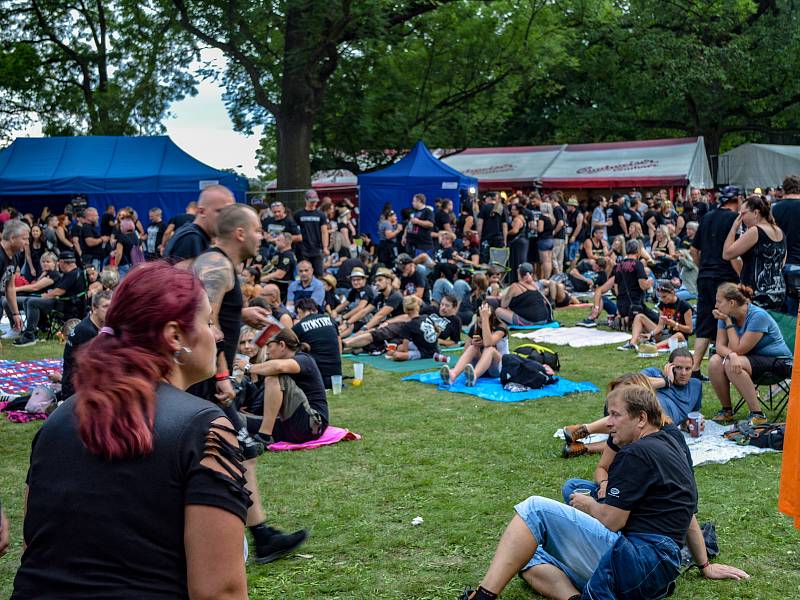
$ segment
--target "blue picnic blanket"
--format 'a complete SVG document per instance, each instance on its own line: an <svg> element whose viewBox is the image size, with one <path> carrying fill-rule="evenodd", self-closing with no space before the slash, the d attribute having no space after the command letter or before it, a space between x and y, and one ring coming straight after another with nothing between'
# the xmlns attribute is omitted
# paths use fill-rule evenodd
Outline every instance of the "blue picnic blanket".
<svg viewBox="0 0 800 600"><path fill-rule="evenodd" d="M523 392L511 392L504 390L498 378L479 378L474 387L466 387L463 373L451 386L446 386L441 383L439 372L435 372L417 373L404 377L402 381L418 381L425 384L437 385L438 389L455 393L461 393L476 396L486 400L498 402L515 402L542 398L563 396L571 393L590 392L598 392L599 390L595 385L589 382L576 382L559 377L555 383L536 390L531 390Z"/></svg>

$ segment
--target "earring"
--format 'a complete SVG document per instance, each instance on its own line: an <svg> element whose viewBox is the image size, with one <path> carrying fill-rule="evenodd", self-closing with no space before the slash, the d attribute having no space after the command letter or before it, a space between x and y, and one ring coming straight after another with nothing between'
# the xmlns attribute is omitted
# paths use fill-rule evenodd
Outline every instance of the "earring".
<svg viewBox="0 0 800 600"><path fill-rule="evenodd" d="M187 361L180 361L181 354L192 355L192 349L185 346L177 350L173 354L173 360L177 365L181 366L185 365Z"/></svg>

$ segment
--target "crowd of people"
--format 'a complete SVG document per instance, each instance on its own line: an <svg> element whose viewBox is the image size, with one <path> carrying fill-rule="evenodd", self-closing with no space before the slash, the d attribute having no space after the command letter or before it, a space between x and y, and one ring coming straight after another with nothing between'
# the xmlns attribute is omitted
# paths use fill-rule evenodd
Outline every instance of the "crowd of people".
<svg viewBox="0 0 800 600"><path fill-rule="evenodd" d="M792 356L770 311L797 311L800 270L800 177L787 177L779 198L727 188L715 196L696 190L670 200L666 191L581 199L559 193L501 193L464 201L456 215L451 201L416 195L400 216L388 205L380 217L377 240L357 233L358 207L305 192L304 207L292 213L279 201L255 207L236 203L229 189L209 185L184 213L165 222L159 209L152 209L145 225L131 208L80 208L67 215L19 215L9 208L0 213L3 304L16 346L26 346L72 318L76 324L65 346L61 404L35 438L27 484L26 551L15 584L14 599L35 598L40 590L99 590L110 595L122 588L182 596L188 588L207 598L241 598L246 594L241 543L241 524L250 530L256 562L271 562L297 549L307 538L307 530L286 533L268 525L255 467L258 457L274 442L305 443L321 437L330 422L326 392L342 374L342 352L381 354L390 360L442 359L441 383L474 386L480 377L497 377L509 348L509 327L549 324L555 309L588 301L593 305L581 326L596 327L604 310L609 327L631 330L632 338L620 350L637 350L645 341L672 348L668 364L616 382L609 391L606 415L592 423L565 426L564 457L595 451L603 454L589 496L564 492L570 507L535 497L521 504L480 587L463 595L470 600L494 599L517 571L547 597L612 597L621 585L649 585L639 598L662 597L676 577L675 550L686 539L705 577L744 578L742 570L708 563L696 520L697 488L679 429L701 404L703 374L700 368L710 340L715 344L707 371L722 408L714 420L732 422L731 384L743 394L752 425L766 422L753 381L766 371L791 376ZM158 515L143 511L130 521L63 503L54 516L48 500L79 493L88 481L98 482L116 502L104 509L123 512L126 505L160 506ZM111 548L120 539L146 539L151 551L131 569L128 558L142 551L134 542ZM597 445L577 443L590 433L611 432L610 442ZM466 330L464 350L452 365L442 351L459 343ZM99 393L97 372L110 373ZM630 571L624 583L615 575L622 566ZM71 535L52 523L69 520ZM668 464L656 474L646 464Z"/></svg>

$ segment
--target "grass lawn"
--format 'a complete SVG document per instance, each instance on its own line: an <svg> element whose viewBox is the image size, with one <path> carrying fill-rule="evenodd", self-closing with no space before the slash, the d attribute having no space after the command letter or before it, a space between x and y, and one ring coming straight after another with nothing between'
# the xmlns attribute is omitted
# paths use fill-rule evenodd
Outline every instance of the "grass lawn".
<svg viewBox="0 0 800 600"><path fill-rule="evenodd" d="M270 524L285 529L308 526L312 535L301 551L304 557L293 557L265 566L248 565L251 599L454 599L463 587L479 582L515 503L533 493L559 499L562 481L573 476L591 478L596 457L560 458L561 443L552 436L559 425L593 420L602 414L602 394L584 394L504 405L440 391L417 383L402 383L401 376L367 368L363 387L349 389L331 400L332 423L363 434L363 439L313 451L271 454L260 458L259 473ZM705 582L694 569L681 579L674 598L800 598L800 535L776 508L781 454L749 456L725 465L702 466L696 472L700 496L700 521L713 520L717 525L722 554L718 560L743 568L753 576L749 582ZM22 494L30 441L39 424L15 425L0 418L0 490L12 524L12 548L0 564L0 598L9 596L21 545ZM600 349L558 348L564 377L603 386L615 375L656 364L658 360L640 360L611 346ZM4 359L59 356L60 347L50 343L16 351L5 346ZM522 580L515 580L501 597L508 600L534 597ZM703 411L708 417L720 407L707 384ZM573 324L583 311L567 310L559 313L560 321ZM421 526L410 525L416 515L425 519Z"/></svg>

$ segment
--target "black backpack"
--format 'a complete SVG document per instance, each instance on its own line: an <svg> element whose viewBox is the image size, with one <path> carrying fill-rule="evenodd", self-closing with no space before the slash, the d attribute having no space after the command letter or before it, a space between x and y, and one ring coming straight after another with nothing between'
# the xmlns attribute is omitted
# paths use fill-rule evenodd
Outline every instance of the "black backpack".
<svg viewBox="0 0 800 600"><path fill-rule="evenodd" d="M502 362L500 378L501 384L504 386L509 383L514 383L525 386L532 389L539 389L549 384L553 383L557 380L545 371L544 367L540 362L512 354L507 354L502 357Z"/></svg>
<svg viewBox="0 0 800 600"><path fill-rule="evenodd" d="M513 354L536 361L536 362L550 366L556 372L560 371L560 363L558 353L542 345L530 343L532 344L524 344L519 346L513 350Z"/></svg>

